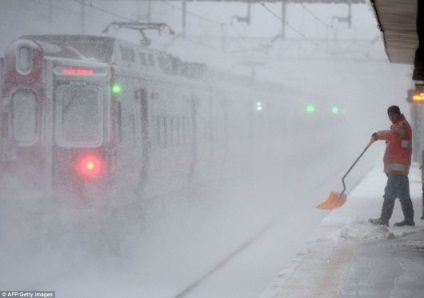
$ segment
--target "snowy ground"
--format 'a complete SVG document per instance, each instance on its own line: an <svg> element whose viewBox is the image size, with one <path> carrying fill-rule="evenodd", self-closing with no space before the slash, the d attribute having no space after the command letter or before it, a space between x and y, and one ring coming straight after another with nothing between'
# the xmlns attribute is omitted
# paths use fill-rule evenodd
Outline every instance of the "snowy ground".
<svg viewBox="0 0 424 298"><path fill-rule="evenodd" d="M3 245L0 250L0 288L6 290L13 289L55 291L61 297L101 297L133 296L151 298L173 297L232 298L258 297L270 282L278 273L317 232L317 227L327 212L314 208L328 191L340 187L339 179L349 163L362 145L348 149L346 143L338 153L322 150L319 159L305 158L315 149L299 145L293 154L280 159L257 159L258 164L267 170L267 174L248 181L235 181L220 191L216 184L167 197L151 199L138 209L124 209L112 217L104 219L89 211L53 204L46 199L17 193L9 197L2 196L0 238ZM367 165L381 151L374 147L348 180L350 188L367 169Z"/></svg>
<svg viewBox="0 0 424 298"><path fill-rule="evenodd" d="M421 280L423 269L422 258L424 227L424 222L420 220L422 214L421 185L420 171L417 165L413 167L409 176L412 200L414 205L416 227L393 227L394 223L403 220L402 212L398 200L389 227L371 225L366 220L379 217L382 203L382 194L386 181L385 176L382 172L382 163L378 162L375 167L355 189L349 194L347 202L343 207L331 211L320 225L320 230L316 239L309 244L302 253L292 260L291 264L283 269L275 281L263 294L260 298L304 297L423 297L424 291Z"/></svg>

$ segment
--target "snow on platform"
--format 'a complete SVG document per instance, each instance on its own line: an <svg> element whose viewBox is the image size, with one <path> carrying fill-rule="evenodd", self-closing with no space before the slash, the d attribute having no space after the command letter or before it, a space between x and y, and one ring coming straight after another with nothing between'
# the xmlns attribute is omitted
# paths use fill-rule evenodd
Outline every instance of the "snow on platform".
<svg viewBox="0 0 424 298"><path fill-rule="evenodd" d="M424 221L420 219L423 211L421 173L417 165L413 165L409 177L410 181L411 195L415 212L415 227L394 227L393 223L404 220L399 200L396 201L394 212L390 222L390 227L382 226L374 226L368 223L368 218L379 218L383 199L382 197L387 178L383 172L382 163L380 160L374 168L355 189L348 194L346 204L340 208L332 211L317 210L317 212L330 212L320 225L318 236L315 240L308 244L304 251L298 254L288 267L283 269L271 286L259 298L330 297L390 297L394 298L415 297L424 297L424 286L421 279L424 274Z"/></svg>

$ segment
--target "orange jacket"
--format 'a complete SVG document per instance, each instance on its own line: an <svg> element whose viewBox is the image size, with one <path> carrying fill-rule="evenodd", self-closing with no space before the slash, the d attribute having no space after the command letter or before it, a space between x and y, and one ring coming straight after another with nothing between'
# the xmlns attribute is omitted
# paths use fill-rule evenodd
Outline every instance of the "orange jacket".
<svg viewBox="0 0 424 298"><path fill-rule="evenodd" d="M412 147L412 131L409 124L403 115L400 119L391 125L390 130L386 130L377 132L377 138L380 139L386 140L386 148L383 160L384 162L384 172L407 176L409 172L409 168L411 163Z"/></svg>

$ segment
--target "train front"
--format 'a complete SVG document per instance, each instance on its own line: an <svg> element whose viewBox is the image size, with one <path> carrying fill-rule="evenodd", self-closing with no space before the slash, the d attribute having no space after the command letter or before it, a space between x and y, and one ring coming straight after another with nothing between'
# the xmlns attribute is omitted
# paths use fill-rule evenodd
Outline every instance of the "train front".
<svg viewBox="0 0 424 298"><path fill-rule="evenodd" d="M12 179L16 187L44 193L51 193L60 198L71 197L84 201L92 197L102 197L110 184L112 141L110 125L111 120L110 83L110 67L106 64L90 59L85 59L74 49L36 40L22 38L8 46L4 60L1 120L1 173L3 178Z"/></svg>

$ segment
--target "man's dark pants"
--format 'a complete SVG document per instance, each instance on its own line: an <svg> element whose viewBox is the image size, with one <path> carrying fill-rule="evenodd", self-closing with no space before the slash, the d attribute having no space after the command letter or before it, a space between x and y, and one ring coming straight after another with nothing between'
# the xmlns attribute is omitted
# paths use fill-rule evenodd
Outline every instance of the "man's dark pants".
<svg viewBox="0 0 424 298"><path fill-rule="evenodd" d="M385 188L384 199L382 210L381 219L388 222L392 215L396 198L400 198L401 207L406 221L413 221L414 216L414 212L412 202L410 196L409 185L409 181L408 176L399 175L393 174L387 174L388 178L387 183Z"/></svg>

